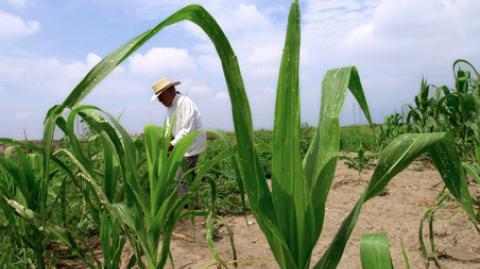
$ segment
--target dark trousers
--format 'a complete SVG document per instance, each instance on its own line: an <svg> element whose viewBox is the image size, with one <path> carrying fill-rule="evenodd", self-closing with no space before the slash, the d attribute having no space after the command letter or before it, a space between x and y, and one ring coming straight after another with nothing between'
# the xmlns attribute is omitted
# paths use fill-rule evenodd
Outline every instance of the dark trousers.
<svg viewBox="0 0 480 269"><path fill-rule="evenodd" d="M188 156L184 157L184 166L188 172L188 176L187 174L185 178L184 176L184 171L182 167L179 167L176 174L176 178L179 183L178 188L178 192L179 196L183 196L188 190L189 182L190 184L189 179L195 179L196 175L195 170L199 157L199 155L195 155L193 156Z"/></svg>

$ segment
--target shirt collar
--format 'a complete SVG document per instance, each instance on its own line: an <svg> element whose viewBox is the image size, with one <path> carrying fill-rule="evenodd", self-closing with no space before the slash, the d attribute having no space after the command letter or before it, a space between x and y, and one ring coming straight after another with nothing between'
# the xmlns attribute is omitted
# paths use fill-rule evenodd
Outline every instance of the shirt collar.
<svg viewBox="0 0 480 269"><path fill-rule="evenodd" d="M176 108L178 103L181 96L181 95L182 94L177 92L175 96L173 102L172 100L172 105L168 108L173 109L175 109Z"/></svg>

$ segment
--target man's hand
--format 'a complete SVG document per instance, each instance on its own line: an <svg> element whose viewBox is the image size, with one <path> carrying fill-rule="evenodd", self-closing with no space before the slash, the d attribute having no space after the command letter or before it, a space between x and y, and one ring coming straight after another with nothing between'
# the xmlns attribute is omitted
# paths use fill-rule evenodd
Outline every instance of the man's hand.
<svg viewBox="0 0 480 269"><path fill-rule="evenodd" d="M168 146L168 150L170 153L173 149L174 147L170 142Z"/></svg>

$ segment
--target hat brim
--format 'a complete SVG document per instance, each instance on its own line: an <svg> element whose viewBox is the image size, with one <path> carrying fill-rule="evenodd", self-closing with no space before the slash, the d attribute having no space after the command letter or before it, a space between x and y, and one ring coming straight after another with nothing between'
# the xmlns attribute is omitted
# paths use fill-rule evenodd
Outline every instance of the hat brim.
<svg viewBox="0 0 480 269"><path fill-rule="evenodd" d="M175 86L181 84L181 82L180 81L176 81L174 82L173 82L164 87L164 88L157 93L153 95L150 99L151 102L155 101L158 97L160 95L167 89L173 86Z"/></svg>

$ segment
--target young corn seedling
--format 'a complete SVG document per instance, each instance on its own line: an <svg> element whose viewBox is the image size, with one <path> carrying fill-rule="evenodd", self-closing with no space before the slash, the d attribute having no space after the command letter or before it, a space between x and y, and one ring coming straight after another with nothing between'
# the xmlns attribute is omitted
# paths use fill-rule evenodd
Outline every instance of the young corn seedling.
<svg viewBox="0 0 480 269"><path fill-rule="evenodd" d="M432 259L438 268L441 268L440 261L437 255L436 249L435 238L433 227L436 212L441 209L445 207L448 202L454 200L448 192L443 191L439 196L438 200L436 205L428 209L425 213L420 222L419 229L418 237L421 251L425 267L428 268ZM428 250L427 245L424 239L424 226L427 221L428 225L428 242L430 246L430 255Z"/></svg>
<svg viewBox="0 0 480 269"><path fill-rule="evenodd" d="M350 168L352 168L358 171L359 175L360 175L362 171L372 165L372 157L367 155L365 147L361 144L356 151L356 156L351 157L349 156L341 156L340 159L343 160L346 165Z"/></svg>
<svg viewBox="0 0 480 269"><path fill-rule="evenodd" d="M314 138L304 159L300 158L300 113L299 90L300 12L297 0L293 1L290 12L284 51L278 82L272 157L272 192L268 188L255 147L250 109L237 59L224 33L208 12L198 5L190 5L178 11L150 30L133 39L106 57L89 72L62 104L50 109L45 122L45 155L48 159L54 127L60 113L66 108L73 108L104 78L119 64L164 27L183 20L189 20L201 27L212 41L220 58L229 93L236 138L240 172L251 209L281 269L309 268L312 252L320 236L323 226L326 200L333 181L339 150L339 117L349 88L370 123L370 115L356 67L349 67L330 70L326 73L322 86L321 109L319 123ZM450 142L443 133L427 134L408 134L397 137L381 152L378 163L367 188L358 200L348 217L344 220L331 244L314 268L335 268L339 262L346 244L352 232L364 203L381 193L392 178L423 153L428 153L437 167L447 187L469 216L476 223L471 197L468 191L457 154L452 149ZM138 203L143 203L144 195L134 193ZM142 209L155 210L146 212L155 213L156 208L147 204ZM136 178L126 177L128 185ZM135 228L135 222L129 221L129 227ZM126 156L134 153L133 149L126 152ZM129 220L130 211L124 217ZM144 232L138 231L140 237Z"/></svg>

